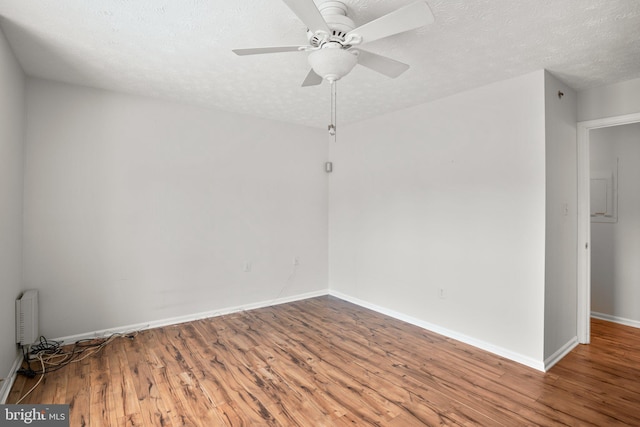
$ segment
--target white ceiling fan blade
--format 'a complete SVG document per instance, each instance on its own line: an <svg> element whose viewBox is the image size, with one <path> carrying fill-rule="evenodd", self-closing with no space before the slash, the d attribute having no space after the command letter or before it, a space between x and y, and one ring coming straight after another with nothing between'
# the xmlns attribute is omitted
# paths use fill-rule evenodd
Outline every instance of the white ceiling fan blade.
<svg viewBox="0 0 640 427"><path fill-rule="evenodd" d="M267 47L257 48L235 49L231 50L238 55L242 56L247 55L264 54L285 52L296 51L300 51L307 46L282 46L278 47Z"/></svg>
<svg viewBox="0 0 640 427"><path fill-rule="evenodd" d="M377 19L363 25L349 32L346 37L347 38L351 35L355 35L362 38L362 44L367 43L396 34L418 28L434 22L434 18L432 13L426 2L421 0L415 2L394 11Z"/></svg>
<svg viewBox="0 0 640 427"><path fill-rule="evenodd" d="M321 84L323 80L323 78L316 73L313 69L311 69L302 84L302 87L312 86Z"/></svg>
<svg viewBox="0 0 640 427"><path fill-rule="evenodd" d="M308 28L312 32L314 33L320 30L326 32L327 34L331 34L331 32L320 12L316 6L313 0L283 0L284 2Z"/></svg>
<svg viewBox="0 0 640 427"><path fill-rule="evenodd" d="M361 49L357 49L359 52L358 59L358 63L377 72L392 78L396 78L411 67L407 64L403 63L390 58L366 51Z"/></svg>

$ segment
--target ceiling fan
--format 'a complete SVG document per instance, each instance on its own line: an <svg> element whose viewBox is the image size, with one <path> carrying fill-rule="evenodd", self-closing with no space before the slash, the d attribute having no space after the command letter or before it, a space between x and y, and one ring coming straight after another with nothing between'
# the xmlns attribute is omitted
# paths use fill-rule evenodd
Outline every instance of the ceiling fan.
<svg viewBox="0 0 640 427"><path fill-rule="evenodd" d="M298 51L310 52L308 59L311 69L301 86L319 85L325 79L332 83L347 75L357 63L392 78L397 77L408 69L410 65L361 49L360 46L390 36L424 26L435 20L425 0L416 1L356 28L354 22L347 15L347 6L341 1L325 1L316 6L313 0L283 0L288 6L308 28L307 33L309 44L302 46L289 46L236 49L232 51L238 55L248 55Z"/></svg>
<svg viewBox="0 0 640 427"><path fill-rule="evenodd" d="M366 67L392 78L398 77L408 69L410 65L362 49L358 46L387 37L424 26L435 20L425 0L418 0L357 28L352 20L347 15L347 7L343 1L325 1L316 6L313 0L283 0L287 5L307 27L308 45L253 48L232 50L238 55L248 55L300 51L310 52L308 59L311 69L302 84L303 87L321 84L325 79L331 83L331 122L328 127L329 133L335 141L336 137L336 81L345 76L358 64Z"/></svg>

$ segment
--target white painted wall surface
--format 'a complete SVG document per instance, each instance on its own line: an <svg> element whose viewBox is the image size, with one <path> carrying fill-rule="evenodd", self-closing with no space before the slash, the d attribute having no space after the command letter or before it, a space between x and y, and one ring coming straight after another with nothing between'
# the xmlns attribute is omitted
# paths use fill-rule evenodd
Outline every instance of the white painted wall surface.
<svg viewBox="0 0 640 427"><path fill-rule="evenodd" d="M571 343L577 343L577 254L576 250L577 226L577 194L576 97L576 92L562 83L549 73L545 71L545 117L546 139L546 240L545 265L545 360L559 356L563 349L571 348ZM558 92L563 93L562 97L558 97Z"/></svg>
<svg viewBox="0 0 640 427"><path fill-rule="evenodd" d="M611 117L640 112L640 78L585 90L578 93L578 121L584 121Z"/></svg>
<svg viewBox="0 0 640 427"><path fill-rule="evenodd" d="M605 315L619 321L630 320L640 324L640 239L640 123L591 130L590 135L590 149L591 171L610 170L615 167L616 159L619 159L618 174L618 223L591 223L591 290L592 294L591 305L592 312Z"/></svg>
<svg viewBox="0 0 640 427"><path fill-rule="evenodd" d="M339 128L337 143L329 145L335 169L330 178L330 290L341 293L472 338L515 355L518 360L543 361L545 253L545 126L544 71L539 71L521 77L496 83L433 102ZM444 298L439 298L439 288L444 290Z"/></svg>
<svg viewBox="0 0 640 427"><path fill-rule="evenodd" d="M22 272L22 202L23 180L23 149L25 122L24 75L0 29L0 235L0 378L5 380L18 354L15 342L15 300L21 292ZM2 390L4 382L0 383L0 390Z"/></svg>
<svg viewBox="0 0 640 427"><path fill-rule="evenodd" d="M57 337L261 302L327 288L327 178L322 167L327 155L326 134L319 130L199 108L33 79L27 81L28 126L26 150L24 240L25 283L40 290L41 332L48 337ZM243 272L245 260L251 263L251 272ZM298 256L300 264L294 272L293 256Z"/></svg>

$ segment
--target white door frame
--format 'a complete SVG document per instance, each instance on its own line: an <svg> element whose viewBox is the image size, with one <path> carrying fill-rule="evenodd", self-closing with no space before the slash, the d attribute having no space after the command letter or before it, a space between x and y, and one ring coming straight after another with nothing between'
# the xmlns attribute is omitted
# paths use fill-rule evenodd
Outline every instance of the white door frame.
<svg viewBox="0 0 640 427"><path fill-rule="evenodd" d="M590 171L589 148L589 130L640 122L640 113L624 115L580 122L577 123L577 149L578 217L577 272L578 288L577 333L579 342L587 345L590 341L591 291L591 270L590 224Z"/></svg>

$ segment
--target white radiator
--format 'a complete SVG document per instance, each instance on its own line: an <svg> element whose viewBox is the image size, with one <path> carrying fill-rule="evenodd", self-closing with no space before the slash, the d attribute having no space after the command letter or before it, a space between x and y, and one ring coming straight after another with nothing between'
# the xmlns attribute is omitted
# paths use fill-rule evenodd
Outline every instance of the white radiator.
<svg viewBox="0 0 640 427"><path fill-rule="evenodd" d="M38 340L39 336L38 303L38 290L26 290L16 302L16 342L23 346L32 344Z"/></svg>

